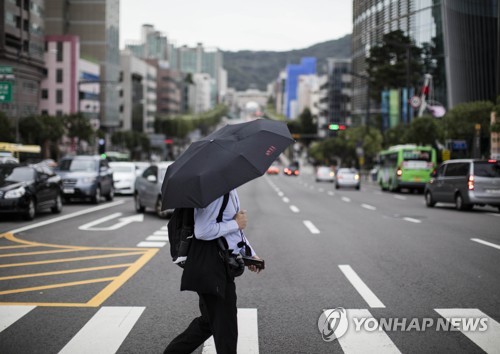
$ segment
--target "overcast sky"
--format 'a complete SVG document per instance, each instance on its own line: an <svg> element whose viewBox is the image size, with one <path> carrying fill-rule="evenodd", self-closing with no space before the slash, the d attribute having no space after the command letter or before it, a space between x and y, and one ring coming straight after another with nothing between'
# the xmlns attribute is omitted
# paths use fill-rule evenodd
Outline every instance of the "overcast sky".
<svg viewBox="0 0 500 354"><path fill-rule="evenodd" d="M139 41L142 24L150 24L163 33L178 46L185 45L194 46L201 41L205 47L217 47L224 51L257 50L285 51L304 48L317 43L338 38L352 32L352 0L180 0L120 0L120 48L124 48L124 42L132 40Z"/></svg>

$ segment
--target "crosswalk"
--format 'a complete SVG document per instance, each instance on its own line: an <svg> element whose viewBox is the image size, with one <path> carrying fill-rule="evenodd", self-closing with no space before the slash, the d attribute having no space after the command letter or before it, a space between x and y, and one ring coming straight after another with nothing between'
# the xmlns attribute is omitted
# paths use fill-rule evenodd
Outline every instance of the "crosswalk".
<svg viewBox="0 0 500 354"><path fill-rule="evenodd" d="M71 354L90 353L111 354L116 353L143 314L145 307L123 306L106 306L99 308L96 312L69 341L58 353L63 354ZM368 309L346 309L347 315L350 322L346 332L337 339L343 352L348 354L372 352L377 353L402 353L385 330L373 330L374 327L379 327L379 322ZM461 333L479 348L488 353L500 353L500 323L478 309L466 309L455 308L451 309L433 309L443 321L455 326L453 319L464 318L483 319L487 325L487 331L468 330L464 328L456 328L455 332ZM259 349L258 313L256 308L238 308L239 339L238 344L238 354L258 354ZM37 307L33 306L0 306L0 334L10 326L19 321ZM216 354L213 338L212 337L205 342L202 350L203 354ZM368 326L357 326L351 322L355 318L364 318ZM334 310L324 309L326 316ZM322 340L319 334L317 340Z"/></svg>

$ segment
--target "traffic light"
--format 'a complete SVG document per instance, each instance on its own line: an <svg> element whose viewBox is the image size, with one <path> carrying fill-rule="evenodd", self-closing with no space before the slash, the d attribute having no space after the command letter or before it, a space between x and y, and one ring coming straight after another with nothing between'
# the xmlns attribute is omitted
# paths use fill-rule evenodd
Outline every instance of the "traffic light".
<svg viewBox="0 0 500 354"><path fill-rule="evenodd" d="M105 155L106 149L106 142L104 138L100 138L98 141L98 151L99 155Z"/></svg>
<svg viewBox="0 0 500 354"><path fill-rule="evenodd" d="M332 123L333 124L329 124L328 128L333 131L337 131L342 130L340 131L346 130L346 125L342 124Z"/></svg>

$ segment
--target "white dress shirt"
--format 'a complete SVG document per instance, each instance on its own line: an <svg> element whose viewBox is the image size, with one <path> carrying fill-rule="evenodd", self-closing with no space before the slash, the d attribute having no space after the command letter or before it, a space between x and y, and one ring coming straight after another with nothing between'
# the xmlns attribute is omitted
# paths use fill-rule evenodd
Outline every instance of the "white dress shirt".
<svg viewBox="0 0 500 354"><path fill-rule="evenodd" d="M223 195L204 208L195 208L194 213L195 229L194 233L196 238L200 240L212 240L224 236L228 244L229 249L232 249L234 255L240 253L245 256L245 251L244 247L238 247L238 243L244 240L250 248L252 257L256 254L244 235L243 231L239 229L238 225L234 217L240 208L239 200L236 190L231 190L228 203L223 213L222 222L217 223L217 218L223 202Z"/></svg>

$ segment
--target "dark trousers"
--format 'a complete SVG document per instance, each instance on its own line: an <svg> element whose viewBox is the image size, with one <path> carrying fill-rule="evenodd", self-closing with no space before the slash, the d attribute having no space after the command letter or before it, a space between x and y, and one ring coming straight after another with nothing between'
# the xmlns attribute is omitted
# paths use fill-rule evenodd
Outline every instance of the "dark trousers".
<svg viewBox="0 0 500 354"><path fill-rule="evenodd" d="M201 345L213 334L216 350L218 354L236 354L238 333L237 322L237 312L235 283L231 281L226 284L226 290L224 299L215 295L199 294L199 305L201 316L194 319L185 331L176 337L165 349L164 354L184 354L191 353Z"/></svg>

